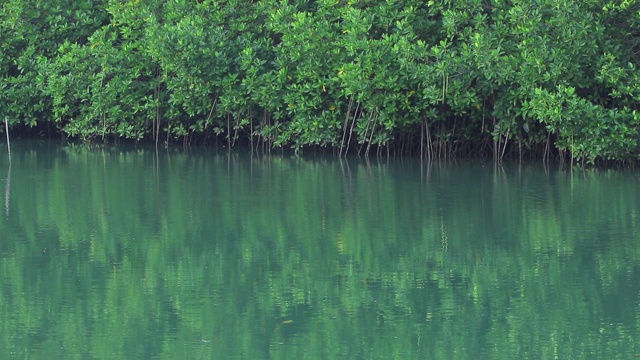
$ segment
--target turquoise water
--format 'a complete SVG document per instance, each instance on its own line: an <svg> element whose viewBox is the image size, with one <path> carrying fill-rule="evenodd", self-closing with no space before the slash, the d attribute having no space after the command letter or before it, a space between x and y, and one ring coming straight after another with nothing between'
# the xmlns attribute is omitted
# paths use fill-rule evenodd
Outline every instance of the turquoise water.
<svg viewBox="0 0 640 360"><path fill-rule="evenodd" d="M253 156L202 149L159 151L144 147L63 146L49 143L15 142L10 168L4 148L0 148L0 194L4 194L0 230L0 359L629 359L640 355L640 174L635 171L610 170L564 171L535 164L498 166L473 162L431 165L408 159L339 159L332 157Z"/></svg>

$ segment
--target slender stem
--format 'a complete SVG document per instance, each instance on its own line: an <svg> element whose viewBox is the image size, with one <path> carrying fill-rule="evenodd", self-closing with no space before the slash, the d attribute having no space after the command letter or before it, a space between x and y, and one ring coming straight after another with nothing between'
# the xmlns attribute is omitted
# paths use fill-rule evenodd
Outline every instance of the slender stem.
<svg viewBox="0 0 640 360"><path fill-rule="evenodd" d="M355 124L358 119L358 114L360 103L358 102L354 113L353 118L349 132L349 136L346 144L346 148L344 152L345 156L347 154L349 149L353 132Z"/></svg>
<svg viewBox="0 0 640 360"><path fill-rule="evenodd" d="M5 129L7 140L8 151L9 161L11 161L11 157L10 138L9 133L8 120L6 116L5 119Z"/></svg>
<svg viewBox="0 0 640 360"><path fill-rule="evenodd" d="M339 151L339 155L342 156L342 152L343 152L345 138L346 138L348 123L349 117L350 119L350 114L353 103L353 94L350 98L346 115L345 120L343 127L343 131L341 143Z"/></svg>
<svg viewBox="0 0 640 360"><path fill-rule="evenodd" d="M500 155L499 159L501 162L503 158L506 150L507 143L509 139L510 128L508 128L505 139L503 146L502 151Z"/></svg>
<svg viewBox="0 0 640 360"><path fill-rule="evenodd" d="M229 152L231 148L231 136L230 119L230 114L231 113L227 112L227 132L228 148Z"/></svg>

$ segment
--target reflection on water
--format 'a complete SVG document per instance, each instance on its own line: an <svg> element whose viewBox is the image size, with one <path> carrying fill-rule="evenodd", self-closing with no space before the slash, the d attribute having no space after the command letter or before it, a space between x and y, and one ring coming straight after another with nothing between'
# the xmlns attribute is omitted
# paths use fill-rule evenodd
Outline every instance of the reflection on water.
<svg viewBox="0 0 640 360"><path fill-rule="evenodd" d="M10 192L11 172L11 161L9 156L7 175L5 181L5 214L8 218L9 215L10 209L10 198L11 190Z"/></svg>
<svg viewBox="0 0 640 360"><path fill-rule="evenodd" d="M366 161L354 159L271 157L251 157L202 150L157 152L150 148L133 149L13 143L13 165L5 181L5 218L0 219L1 238L0 247L0 358L18 358L299 359L401 359L632 358L640 353L638 345L640 274L638 175L632 172L616 171L559 172L535 166L497 166L472 163L427 166L411 160Z"/></svg>

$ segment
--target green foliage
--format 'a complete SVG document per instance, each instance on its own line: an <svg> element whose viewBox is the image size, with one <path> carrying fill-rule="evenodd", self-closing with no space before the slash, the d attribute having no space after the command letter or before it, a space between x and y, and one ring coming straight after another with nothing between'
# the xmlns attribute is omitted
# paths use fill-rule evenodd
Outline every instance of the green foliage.
<svg viewBox="0 0 640 360"><path fill-rule="evenodd" d="M640 6L630 1L527 1L469 0L462 1L360 0L282 1L278 0L138 1L106 0L88 5L71 2L44 3L27 0L10 0L0 8L2 112L13 124L44 125L53 123L67 135L87 140L98 137L165 140L215 139L231 145L239 141L286 147L329 146L345 151L389 148L399 152L421 152L433 157L456 153L502 155L527 152L538 155L552 143L559 152L569 151L574 158L594 162L600 159L628 160L638 156L634 114L640 100L637 49L640 44ZM554 121L544 93L576 111L562 116L580 120ZM585 120L593 130L577 134L576 125ZM590 141L600 127L601 141ZM572 95L561 89L573 89Z"/></svg>
<svg viewBox="0 0 640 360"><path fill-rule="evenodd" d="M154 93L148 82L140 81L140 77L151 72L148 67L149 61L132 46L122 45L129 51L120 51L118 44L118 29L106 25L91 36L86 45L65 43L60 47L58 59L49 66L50 75L47 90L53 100L54 119L68 135L86 140L96 136L106 137L113 136L140 139L144 136L146 129L144 109L146 100Z"/></svg>
<svg viewBox="0 0 640 360"><path fill-rule="evenodd" d="M559 86L557 92L552 93L541 89L536 89L533 98L526 108L530 109L532 115L545 124L550 133L557 135L556 145L562 150L569 150L577 160L585 160L592 163L598 158L613 159L625 159L634 154L639 145L637 135L640 130L640 117L637 112L626 109L616 111L599 106L577 96L574 88Z"/></svg>
<svg viewBox="0 0 640 360"><path fill-rule="evenodd" d="M31 126L35 126L40 122L48 122L51 115L52 106L49 94L45 91L48 74L46 64L58 56L58 47L65 42L78 43L85 43L91 34L106 23L106 14L104 1L97 1L86 3L68 0L49 2L26 0L7 0L0 5L0 80L2 91L0 95L0 114L7 117L11 123Z"/></svg>

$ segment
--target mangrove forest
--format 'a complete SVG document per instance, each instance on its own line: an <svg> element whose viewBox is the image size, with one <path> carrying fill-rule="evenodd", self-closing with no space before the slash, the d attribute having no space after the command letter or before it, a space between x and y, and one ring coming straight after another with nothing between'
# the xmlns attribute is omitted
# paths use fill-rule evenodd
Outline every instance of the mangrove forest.
<svg viewBox="0 0 640 360"><path fill-rule="evenodd" d="M157 144L209 144L227 147L242 145L264 150L281 149L327 148L338 154L412 154L431 159L463 156L562 159L574 162L635 161L640 155L640 2L632 0L245 0L109 0L74 1L5 0L0 6L0 118L15 137L59 137L83 141L145 141Z"/></svg>

